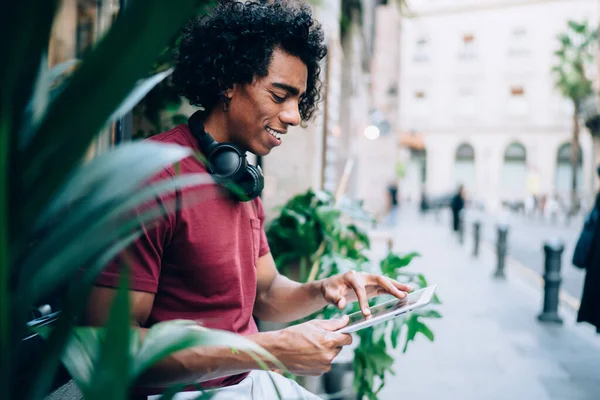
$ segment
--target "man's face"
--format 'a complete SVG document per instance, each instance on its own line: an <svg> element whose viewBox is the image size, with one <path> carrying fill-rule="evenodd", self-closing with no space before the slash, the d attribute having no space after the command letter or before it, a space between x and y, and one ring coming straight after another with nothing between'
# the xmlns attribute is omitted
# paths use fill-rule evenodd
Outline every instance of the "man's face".
<svg viewBox="0 0 600 400"><path fill-rule="evenodd" d="M273 148L281 144L289 127L298 125L301 121L299 110L299 100L306 90L307 80L307 67L299 58L288 54L276 48L273 53L267 76L255 78L251 84L237 84L227 93L230 98L229 110L226 114L228 119L229 140L246 150L261 156L267 155Z"/></svg>

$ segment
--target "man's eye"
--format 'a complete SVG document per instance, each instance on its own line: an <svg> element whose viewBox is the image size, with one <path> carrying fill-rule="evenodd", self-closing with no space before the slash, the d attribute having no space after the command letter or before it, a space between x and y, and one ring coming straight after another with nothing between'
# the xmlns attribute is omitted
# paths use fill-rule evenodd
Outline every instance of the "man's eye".
<svg viewBox="0 0 600 400"><path fill-rule="evenodd" d="M276 103L283 103L285 101L285 97L281 97L276 95L277 94L272 94L273 98Z"/></svg>

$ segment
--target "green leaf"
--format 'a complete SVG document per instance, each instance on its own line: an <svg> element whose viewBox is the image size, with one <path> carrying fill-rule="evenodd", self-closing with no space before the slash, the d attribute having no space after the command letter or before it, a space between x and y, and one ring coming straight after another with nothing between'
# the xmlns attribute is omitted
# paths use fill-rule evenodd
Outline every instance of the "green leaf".
<svg viewBox="0 0 600 400"><path fill-rule="evenodd" d="M368 249L370 246L370 240L368 234L364 231L359 228L356 225L352 224L348 226L348 229L355 235L359 242L363 243Z"/></svg>
<svg viewBox="0 0 600 400"><path fill-rule="evenodd" d="M57 81L80 62L77 60L70 60L56 65L49 69L46 53L41 59L38 76L31 98L24 112L23 119L23 125L20 130L18 140L18 148L23 149L30 141L34 134L40 121L46 113L48 105L55 95L60 92L61 86Z"/></svg>
<svg viewBox="0 0 600 400"><path fill-rule="evenodd" d="M418 332L422 334L428 338L429 340L433 342L434 340L434 334L430 329L430 328L421 322L418 322L417 326Z"/></svg>
<svg viewBox="0 0 600 400"><path fill-rule="evenodd" d="M42 399L49 391L64 348L69 340L73 326L75 325L76 319L82 312L87 302L88 294L99 273L112 259L141 235L140 230L116 243L97 259L85 272L81 279L66 298L65 305L54 327L46 335L46 342L40 355L32 364L33 368L29 382L36 382L36 385L30 385L24 399Z"/></svg>
<svg viewBox="0 0 600 400"><path fill-rule="evenodd" d="M94 375L94 368L99 356L99 349L104 328L83 327L79 327L74 329L70 339L65 349L62 360L65 367L81 391L86 399L93 394L88 394L88 386Z"/></svg>
<svg viewBox="0 0 600 400"><path fill-rule="evenodd" d="M2 101L10 99L11 107L10 114L2 114L3 118L8 117L11 124L12 132L19 132L23 121L23 113L30 100L42 60L42 55L46 52L49 42L50 32L58 4L58 0L24 0L17 2L3 2L0 8L0 59L5 60L0 67L0 88ZM11 150L17 149L11 145ZM14 136L14 142L18 139Z"/></svg>
<svg viewBox="0 0 600 400"><path fill-rule="evenodd" d="M568 23L569 28L573 30L575 32L579 34L584 34L587 29L587 24L586 22L582 23L579 23L575 21L571 20Z"/></svg>
<svg viewBox="0 0 600 400"><path fill-rule="evenodd" d="M390 338L392 345L394 349L398 347L398 341L399 337L402 332L402 327L405 323L406 322L406 318L407 317L404 316L400 317L394 318L392 325L392 329L390 334Z"/></svg>
<svg viewBox="0 0 600 400"><path fill-rule="evenodd" d="M108 206L108 213L99 217L90 223L88 218L84 218L80 221L68 219L38 246L34 247L32 253L23 263L23 270L30 271L33 278L22 282L25 292L31 294L33 303L42 298L64 282L82 265L84 265L100 251L110 245L119 238L129 234L133 230L143 224L153 220L165 212L156 206L137 216L132 213L138 206L160 194L171 192L177 188L206 183L208 178L207 174L187 174L172 179L168 179L140 190L122 203L115 207L111 202ZM80 226L80 233L75 237L71 237L70 233L74 232L73 226Z"/></svg>
<svg viewBox="0 0 600 400"><path fill-rule="evenodd" d="M8 221L9 215L9 209L8 205L9 195L8 185L9 179L9 170L8 166L10 153L8 143L10 127L10 122L8 106L9 102L7 98L2 98L0 101L0 353L3 355L0 358L0 387L5 388L5 397L10 398L9 372L11 367L11 348L10 339L13 332L10 325L12 303L10 286L11 268L10 262L9 227Z"/></svg>
<svg viewBox="0 0 600 400"><path fill-rule="evenodd" d="M409 342L414 341L415 337L418 332L418 327L417 323L418 323L417 317L413 314L412 314L405 323L407 327L407 333L405 341L405 345L403 349L404 354L407 350Z"/></svg>
<svg viewBox="0 0 600 400"><path fill-rule="evenodd" d="M173 68L160 72L148 78L139 81L125 99L107 120L113 121L126 115L137 104L145 97L148 92L170 75L173 71Z"/></svg>
<svg viewBox="0 0 600 400"><path fill-rule="evenodd" d="M139 79L143 77L155 58L186 19L192 15L195 0L179 0L176 8L167 0L134 1L123 10L108 32L71 78L68 84L51 105L37 132L21 158L29 161L22 166L22 175L19 180L23 183L23 210L19 223L29 227L69 172L81 159L92 139L105 123L110 115ZM79 101L81 92L85 92L87 101ZM111 68L106 68L107 59L111 64Z"/></svg>
<svg viewBox="0 0 600 400"><path fill-rule="evenodd" d="M561 49L556 51L555 50L554 55L555 55L561 58L564 58L565 56L565 50L563 49ZM560 72L560 67L554 67L553 70L559 70Z"/></svg>
<svg viewBox="0 0 600 400"><path fill-rule="evenodd" d="M427 337L430 341L434 341L434 335L432 331L423 323L419 319L419 315L412 313L408 320L406 324L407 328L407 334L404 348L403 349L403 354L407 351L409 343L415 340L417 334L420 333Z"/></svg>
<svg viewBox="0 0 600 400"><path fill-rule="evenodd" d="M145 370L167 356L178 351L197 346L218 346L232 348L250 353L254 353L262 358L270 361L283 371L288 369L274 357L260 346L254 342L241 336L226 331L212 330L200 326L194 321L176 320L156 324L149 330L134 361L132 377L137 378Z"/></svg>
<svg viewBox="0 0 600 400"><path fill-rule="evenodd" d="M320 206L316 208L315 213L317 217L322 224L327 227L334 225L339 220L341 213L340 211L328 205L323 205L325 206Z"/></svg>
<svg viewBox="0 0 600 400"><path fill-rule="evenodd" d="M207 400L211 399L214 395L214 393L207 392L203 392L198 396L193 399L196 400ZM161 399L162 400L162 396Z"/></svg>
<svg viewBox="0 0 600 400"><path fill-rule="evenodd" d="M168 388L162 394L159 399L160 400L172 400L179 392L183 391L188 384L182 383L183 384L179 384L173 385Z"/></svg>
<svg viewBox="0 0 600 400"><path fill-rule="evenodd" d="M394 358L390 356L382 349L373 349L370 355L372 362L378 367L376 368L382 372L388 369L393 365Z"/></svg>
<svg viewBox="0 0 600 400"><path fill-rule="evenodd" d="M413 258L421 256L416 252L412 252L402 256L400 256L394 253L390 252L381 262L380 266L383 274L389 277L396 278L399 274L398 270L409 265Z"/></svg>
<svg viewBox="0 0 600 400"><path fill-rule="evenodd" d="M58 214L68 207L72 216L74 211L73 207L79 205L78 201L83 198L86 202L82 204L84 211L88 212L99 204L118 199L120 195L127 197L146 181L165 168L191 155L191 150L185 147L149 141L133 143L124 143L97 157L76 169L71 175L66 183L54 197L52 201L44 210L39 223L43 224L57 217Z"/></svg>
<svg viewBox="0 0 600 400"><path fill-rule="evenodd" d="M173 385L168 388L162 394L159 399L160 400L172 400L175 396L178 393L184 390L187 385L188 384L176 384L178 385Z"/></svg>
<svg viewBox="0 0 600 400"><path fill-rule="evenodd" d="M570 47L572 45L571 40L569 36L563 33L564 34L559 34L557 37L560 42L561 42L562 46L566 47Z"/></svg>
<svg viewBox="0 0 600 400"><path fill-rule="evenodd" d="M88 395L85 399L94 400L102 400L107 399L122 400L126 399L130 381L130 326L131 322L129 308L129 269L126 264L121 270L120 285L110 311L110 315L105 330L105 336L100 348L100 358L96 367L91 381L87 382L86 389Z"/></svg>
<svg viewBox="0 0 600 400"><path fill-rule="evenodd" d="M417 274L415 277L416 282L420 288L423 288L428 286L428 283L426 277L422 274Z"/></svg>
<svg viewBox="0 0 600 400"><path fill-rule="evenodd" d="M415 311L419 317L426 318L433 318L438 319L442 317L440 313L438 311L434 310L428 310L424 311L420 310Z"/></svg>

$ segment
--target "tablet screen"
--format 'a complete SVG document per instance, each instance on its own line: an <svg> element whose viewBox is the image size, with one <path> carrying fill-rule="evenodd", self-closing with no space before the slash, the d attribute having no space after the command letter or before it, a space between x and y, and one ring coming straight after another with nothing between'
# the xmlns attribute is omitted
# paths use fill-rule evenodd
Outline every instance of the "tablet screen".
<svg viewBox="0 0 600 400"><path fill-rule="evenodd" d="M425 289L421 289L408 294L408 296L403 299L395 299L382 303L376 305L370 308L371 312L371 316L365 317L360 311L350 314L349 315L349 321L347 327L364 320L369 320L380 315L385 314L393 310L396 310L406 305L411 305L417 303L425 291Z"/></svg>

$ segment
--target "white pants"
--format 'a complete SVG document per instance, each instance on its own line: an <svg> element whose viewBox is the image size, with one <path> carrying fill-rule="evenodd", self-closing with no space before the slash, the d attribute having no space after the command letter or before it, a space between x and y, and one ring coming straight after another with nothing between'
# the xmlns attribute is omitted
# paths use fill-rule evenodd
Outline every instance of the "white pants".
<svg viewBox="0 0 600 400"><path fill-rule="evenodd" d="M211 394L210 400L276 400L279 398L273 384L277 386L282 400L314 400L321 399L316 395L311 393L293 381L275 372L254 370L243 380L238 384L226 387L203 391ZM202 393L197 391L177 393L172 400L192 400L197 398ZM147 400L160 400L160 395L149 396Z"/></svg>

